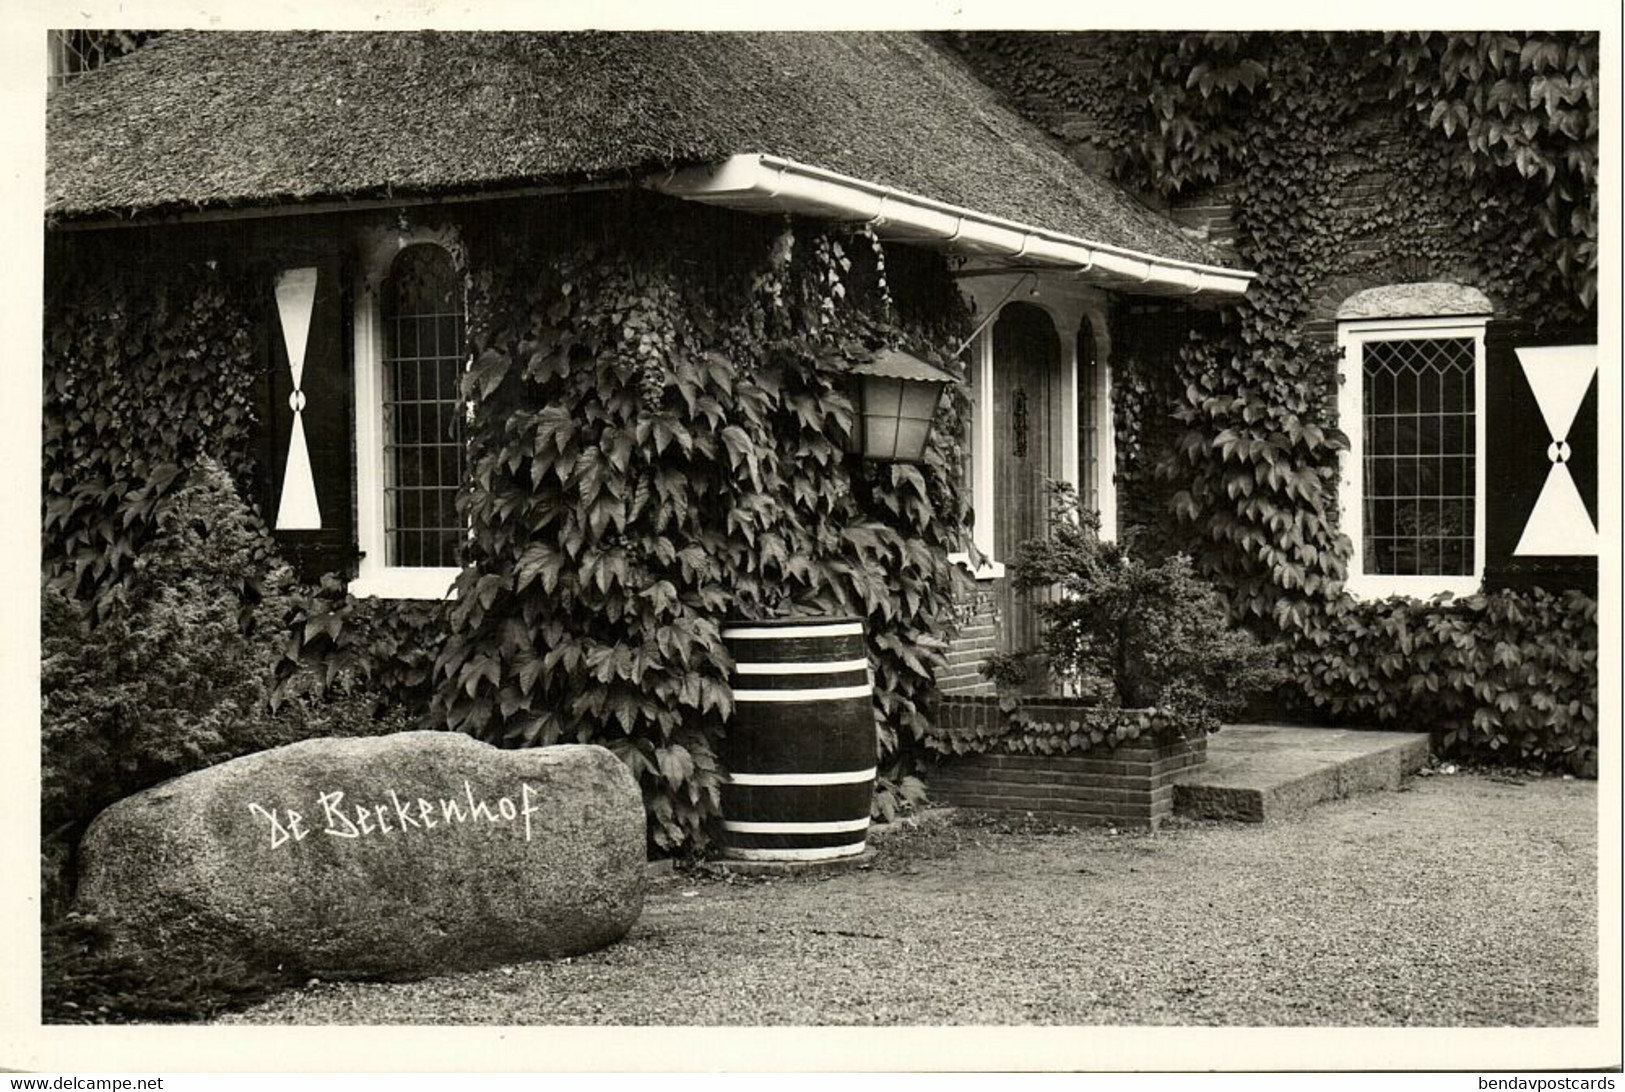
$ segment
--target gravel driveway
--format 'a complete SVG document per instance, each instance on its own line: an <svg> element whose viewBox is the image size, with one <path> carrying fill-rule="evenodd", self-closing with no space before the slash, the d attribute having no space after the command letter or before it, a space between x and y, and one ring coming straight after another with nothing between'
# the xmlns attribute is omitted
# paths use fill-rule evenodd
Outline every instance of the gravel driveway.
<svg viewBox="0 0 1625 1092"><path fill-rule="evenodd" d="M1596 785L1584 782L1461 775L1417 779L1401 791L1321 805L1299 819L1257 826L1181 823L1153 835L1053 830L966 817L888 834L873 868L837 876L757 881L679 874L656 883L640 921L625 942L588 956L403 984L321 984L284 994L222 1023L361 1024L1067 1024L1564 1026L1597 1023Z"/></svg>

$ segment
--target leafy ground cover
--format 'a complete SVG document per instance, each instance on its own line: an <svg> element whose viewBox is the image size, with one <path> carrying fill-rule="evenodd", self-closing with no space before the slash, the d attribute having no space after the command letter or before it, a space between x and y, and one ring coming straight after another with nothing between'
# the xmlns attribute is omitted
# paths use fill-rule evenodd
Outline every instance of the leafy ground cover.
<svg viewBox="0 0 1625 1092"><path fill-rule="evenodd" d="M1541 1026L1593 1024L1597 1021L1596 784L1552 778L1476 773L1415 779L1404 792L1339 800L1282 825L1177 824L1154 835L991 821L966 815L888 835L872 868L839 876L761 881L680 872L656 883L641 920L625 942L585 957L402 984L313 984L223 1020L262 1024L621 1024L712 1025L1071 1024Z"/></svg>

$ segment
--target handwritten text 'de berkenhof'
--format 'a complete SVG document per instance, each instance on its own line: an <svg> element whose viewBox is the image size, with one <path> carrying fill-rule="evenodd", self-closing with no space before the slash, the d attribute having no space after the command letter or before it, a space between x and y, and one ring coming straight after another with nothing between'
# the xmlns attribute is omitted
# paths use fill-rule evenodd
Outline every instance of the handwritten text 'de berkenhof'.
<svg viewBox="0 0 1625 1092"><path fill-rule="evenodd" d="M454 798L401 797L394 789L388 790L388 803L346 803L344 791L320 792L309 815L289 807L267 807L256 802L247 805L252 815L265 822L272 849L299 842L315 833L346 839L402 834L467 823L521 824L526 842L532 840L532 816L541 810L535 806L536 790L528 783L521 784L517 805L513 796L500 796L493 802L476 796L465 778L463 794Z"/></svg>

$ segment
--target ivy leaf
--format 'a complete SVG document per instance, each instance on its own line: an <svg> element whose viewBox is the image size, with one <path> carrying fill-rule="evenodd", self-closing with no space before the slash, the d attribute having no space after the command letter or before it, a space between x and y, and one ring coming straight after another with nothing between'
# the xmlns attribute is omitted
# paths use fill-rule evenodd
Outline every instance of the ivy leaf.
<svg viewBox="0 0 1625 1092"><path fill-rule="evenodd" d="M588 510L595 504L603 489L606 478L605 465L598 447L590 447L582 451L576 461L571 475L575 480L581 505Z"/></svg>
<svg viewBox="0 0 1625 1092"><path fill-rule="evenodd" d="M516 592L522 592L537 578L541 579L544 592L550 595L556 593L564 562L564 556L549 544L539 543L528 547L521 556L516 566Z"/></svg>
<svg viewBox="0 0 1625 1092"><path fill-rule="evenodd" d="M656 749L656 762L660 773L673 789L682 787L694 773L695 765L692 757L687 749L679 743Z"/></svg>
<svg viewBox="0 0 1625 1092"><path fill-rule="evenodd" d="M905 484L910 485L921 499L929 497L925 478L915 466L905 463L893 463L891 470L891 482L894 487L900 487Z"/></svg>
<svg viewBox="0 0 1625 1092"><path fill-rule="evenodd" d="M668 580L659 580L652 584L641 592L640 596L649 600L656 614L664 614L677 600L677 590Z"/></svg>
<svg viewBox="0 0 1625 1092"><path fill-rule="evenodd" d="M510 362L508 356L487 348L477 358L464 377L463 386L464 398L470 401L482 401L490 397L501 384L507 373Z"/></svg>
<svg viewBox="0 0 1625 1092"><path fill-rule="evenodd" d="M756 457L754 446L745 430L736 425L728 425L721 431L721 439L729 454L731 468L736 470L743 464L749 465L754 473Z"/></svg>
<svg viewBox="0 0 1625 1092"><path fill-rule="evenodd" d="M536 682L541 679L547 670L546 661L541 657L532 657L522 661L519 666L517 678L520 689L524 694L529 695L535 690Z"/></svg>
<svg viewBox="0 0 1625 1092"><path fill-rule="evenodd" d="M471 659L462 669L462 689L470 698L475 696L482 682L488 682L495 686L501 680L501 664L494 658L482 655Z"/></svg>

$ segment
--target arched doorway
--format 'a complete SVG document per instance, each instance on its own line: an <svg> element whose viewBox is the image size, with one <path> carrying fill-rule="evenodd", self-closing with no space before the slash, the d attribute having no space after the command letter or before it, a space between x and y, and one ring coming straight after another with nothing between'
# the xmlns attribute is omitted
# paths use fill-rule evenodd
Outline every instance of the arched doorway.
<svg viewBox="0 0 1625 1092"><path fill-rule="evenodd" d="M1048 504L1046 480L1071 477L1063 471L1063 376L1060 338L1048 313L1034 304L1012 303L1003 308L993 327L992 345L993 399L993 508L995 557L1011 559L1020 543L1044 533ZM1029 594L1014 592L1006 583L1000 595L1002 651L1027 651L1038 646L1039 623Z"/></svg>

